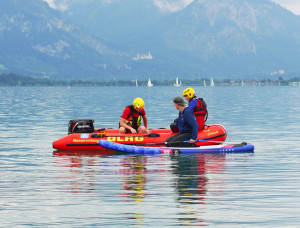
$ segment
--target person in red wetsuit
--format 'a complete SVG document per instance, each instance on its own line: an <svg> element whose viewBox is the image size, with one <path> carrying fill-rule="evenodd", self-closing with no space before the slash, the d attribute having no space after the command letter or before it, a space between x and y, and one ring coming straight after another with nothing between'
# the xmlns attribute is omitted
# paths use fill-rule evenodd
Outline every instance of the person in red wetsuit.
<svg viewBox="0 0 300 228"><path fill-rule="evenodd" d="M208 116L207 106L203 98L197 98L195 94L195 92L193 88L188 88L183 91L183 95L188 102L189 102L188 107L193 111L196 118L196 120L198 124L198 129L199 131L203 129Z"/></svg>
<svg viewBox="0 0 300 228"><path fill-rule="evenodd" d="M142 98L137 98L133 100L133 105L129 105L124 109L119 125L119 133L123 134L126 133L149 133L149 131L147 127L147 117L144 108L145 104ZM142 120L143 119L144 126L141 126Z"/></svg>

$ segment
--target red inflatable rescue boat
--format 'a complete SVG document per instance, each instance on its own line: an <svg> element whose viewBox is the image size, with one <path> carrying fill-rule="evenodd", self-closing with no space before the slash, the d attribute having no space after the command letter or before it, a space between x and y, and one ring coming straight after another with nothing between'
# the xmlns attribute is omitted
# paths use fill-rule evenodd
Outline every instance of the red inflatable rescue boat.
<svg viewBox="0 0 300 228"><path fill-rule="evenodd" d="M84 151L107 150L100 146L98 142L103 139L109 141L123 144L132 145L152 147L158 147L165 146L164 142L168 138L177 133L173 133L170 129L150 129L151 133L149 134L119 134L118 129L94 129L93 122L95 121L86 119L84 120L70 120L69 125L69 134L66 136L53 142L53 148L58 150L79 151ZM197 140L203 140L203 141L195 143L200 146L209 145L215 145L223 143L225 141L227 134L225 128L221 125L216 124L214 125L206 126L204 130L199 131Z"/></svg>

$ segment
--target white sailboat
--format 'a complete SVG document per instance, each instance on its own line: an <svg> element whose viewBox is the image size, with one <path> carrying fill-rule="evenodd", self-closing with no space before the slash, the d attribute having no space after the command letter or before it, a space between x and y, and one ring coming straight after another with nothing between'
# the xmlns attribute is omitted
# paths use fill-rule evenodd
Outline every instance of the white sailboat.
<svg viewBox="0 0 300 228"><path fill-rule="evenodd" d="M181 86L181 80L179 84L178 82L178 77L176 77L176 82L174 84L175 87L177 87Z"/></svg>
<svg viewBox="0 0 300 228"><path fill-rule="evenodd" d="M215 85L212 77L211 79L210 86L213 87Z"/></svg>
<svg viewBox="0 0 300 228"><path fill-rule="evenodd" d="M204 87L206 87L206 81L204 79Z"/></svg>
<svg viewBox="0 0 300 228"><path fill-rule="evenodd" d="M136 87L138 87L138 83L136 79Z"/></svg>
<svg viewBox="0 0 300 228"><path fill-rule="evenodd" d="M150 77L147 84L148 87L152 87L153 85L151 82Z"/></svg>

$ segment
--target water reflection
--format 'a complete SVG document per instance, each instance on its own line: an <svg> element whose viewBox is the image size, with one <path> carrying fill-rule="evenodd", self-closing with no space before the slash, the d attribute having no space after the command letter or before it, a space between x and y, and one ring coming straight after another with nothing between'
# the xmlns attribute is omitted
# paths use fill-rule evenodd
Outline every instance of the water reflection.
<svg viewBox="0 0 300 228"><path fill-rule="evenodd" d="M117 152L106 150L105 151L101 151L101 153L92 151L57 151L53 152L54 160L54 165L59 168L63 168L63 170L59 169L61 172L57 172L57 180L61 182L61 191L65 191L73 193L93 193L99 189L99 180L97 179L99 176L99 167L104 167L100 159L104 156L114 154ZM109 164L110 167L114 166L113 164Z"/></svg>
<svg viewBox="0 0 300 228"><path fill-rule="evenodd" d="M219 194L224 183L224 174L226 167L226 155L198 154L200 155L174 155L170 156L162 155L149 156L137 155L115 155L113 152L104 154L90 153L77 153L58 152L54 154L56 166L65 168L64 175L60 175L61 180L64 184L64 189L73 193L92 193L103 194L103 200L114 198L118 203L120 207L130 204L136 209L127 212L123 215L129 220L134 221L133 224L143 224L149 215L144 208L151 208L155 210L156 206L160 204L164 209L168 208L168 204L176 204L176 210L173 209L170 216L177 219L176 224L185 225L205 225L204 215L209 193L214 194ZM106 192L100 191L105 187Z"/></svg>
<svg viewBox="0 0 300 228"><path fill-rule="evenodd" d="M209 192L213 192L220 188L223 184L222 181L216 181L216 178L225 172L226 166L226 155L209 155L200 154L193 156L183 156L171 158L175 161L177 161L177 166L174 166L173 173L177 176L177 180L173 183L178 195L177 200L179 204L178 206L181 210L178 214L178 223L182 225L205 225L205 221L203 215L205 212L205 205L208 201L207 196Z"/></svg>
<svg viewBox="0 0 300 228"><path fill-rule="evenodd" d="M178 176L178 180L176 184L176 188L179 194L178 202L190 203L188 204L196 203L205 204L205 197L208 190L208 184L212 184L211 180L208 176L214 177L214 182L216 175L224 173L226 166L226 155L224 154L215 155L209 154L206 155L202 154L191 156L182 156L175 159L178 160L178 166L174 168L174 173ZM223 184L218 181L213 183Z"/></svg>
<svg viewBox="0 0 300 228"><path fill-rule="evenodd" d="M121 195L132 199L137 202L141 202L144 197L147 195L145 194L147 179L146 174L147 176L147 171L146 167L147 161L147 157L145 156L126 156L128 157L124 157L121 161L121 166L120 173L123 184L122 192Z"/></svg>

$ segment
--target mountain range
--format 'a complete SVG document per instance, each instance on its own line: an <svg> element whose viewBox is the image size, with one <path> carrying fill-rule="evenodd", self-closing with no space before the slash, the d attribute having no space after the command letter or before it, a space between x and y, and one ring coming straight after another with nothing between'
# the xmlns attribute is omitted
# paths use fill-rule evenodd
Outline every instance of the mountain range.
<svg viewBox="0 0 300 228"><path fill-rule="evenodd" d="M164 0L61 0L51 1L64 8L56 7L41 0L1 0L0 5L0 72L11 72L35 76L45 76L55 79L82 79L103 80L115 78L120 79L145 79L149 77L156 79L168 79L177 77L186 78L205 78L209 77L220 78L259 79L279 74L285 77L300 76L300 17L294 14L269 0L190 0L179 7Z"/></svg>

